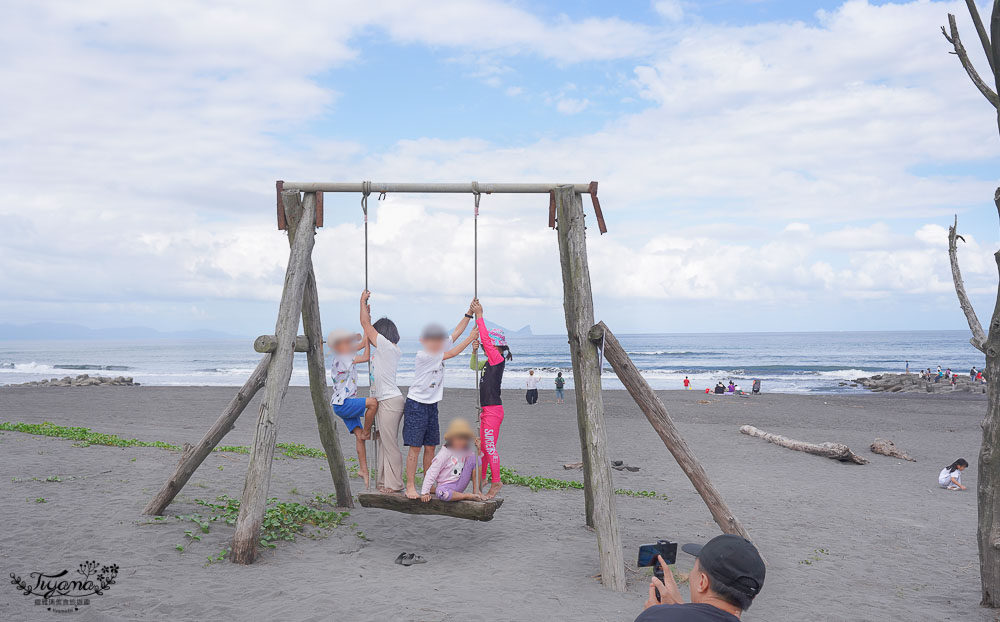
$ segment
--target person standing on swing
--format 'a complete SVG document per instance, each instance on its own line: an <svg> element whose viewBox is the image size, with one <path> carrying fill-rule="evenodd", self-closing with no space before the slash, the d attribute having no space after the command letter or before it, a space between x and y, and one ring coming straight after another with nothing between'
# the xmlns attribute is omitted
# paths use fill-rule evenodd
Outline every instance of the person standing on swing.
<svg viewBox="0 0 1000 622"><path fill-rule="evenodd" d="M370 360L373 381L369 394L377 400L378 406L375 417L378 429L376 441L378 447L376 488L380 493L401 492L404 488L403 475L403 458L398 443L399 431L403 413L404 399L396 383L397 367L402 354L398 344L400 338L396 324L386 316L372 323L369 302L370 292L366 290L361 294L360 317L365 342L372 347Z"/></svg>
<svg viewBox="0 0 1000 622"><path fill-rule="evenodd" d="M480 403L482 410L480 418L480 430L481 448L484 453L482 468L482 475L484 479L489 466L491 485L484 498L489 499L495 497L502 487L500 475L500 461L497 449L500 425L505 417L501 399L501 386L506 360L511 360L512 356L506 342L503 332L498 329L487 331L483 316L483 307L477 298L471 308L475 316L480 339L487 358L480 384ZM478 363L475 359L472 364L475 369ZM476 350L472 350L474 359L477 355Z"/></svg>

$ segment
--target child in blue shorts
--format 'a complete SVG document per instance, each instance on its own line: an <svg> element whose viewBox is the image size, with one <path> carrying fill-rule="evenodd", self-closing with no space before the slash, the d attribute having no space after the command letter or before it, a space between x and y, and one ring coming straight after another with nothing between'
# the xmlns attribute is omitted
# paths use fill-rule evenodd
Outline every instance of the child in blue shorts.
<svg viewBox="0 0 1000 622"><path fill-rule="evenodd" d="M333 392L331 403L334 413L343 420L349 431L355 435L359 468L367 489L369 485L370 473L367 465L365 442L370 436L378 403L373 397L363 398L357 397L357 363L368 361L370 354L370 344L366 341L362 344L361 335L338 329L329 334L327 343L334 355L331 370L333 385ZM356 354L362 347L365 351L360 355Z"/></svg>
<svg viewBox="0 0 1000 622"><path fill-rule="evenodd" d="M415 485L415 476L420 452L423 447L423 466L425 474L429 469L434 457L435 448L440 442L438 415L438 404L443 398L444 361L458 355L475 339L478 333L474 330L458 345L453 344L465 331L472 316L468 311L450 335L441 325L433 324L425 327L419 339L424 348L415 356L414 379L409 388L403 411L403 442L408 448L406 474L406 496L412 500L420 497Z"/></svg>

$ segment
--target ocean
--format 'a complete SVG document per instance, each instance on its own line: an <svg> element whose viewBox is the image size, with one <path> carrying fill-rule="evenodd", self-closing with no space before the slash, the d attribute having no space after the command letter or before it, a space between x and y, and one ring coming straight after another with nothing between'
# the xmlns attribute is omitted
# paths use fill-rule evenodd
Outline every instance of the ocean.
<svg viewBox="0 0 1000 622"><path fill-rule="evenodd" d="M903 372L907 360L912 371L939 365L965 373L974 365L982 370L985 358L968 343L968 331L902 331L894 332L870 332L647 334L617 335L621 343L651 385L657 389L680 389L686 375L698 391L730 378L746 389L754 378L760 378L765 392L800 393L832 393L861 391L841 384L861 376L884 372ZM142 384L240 386L261 357L253 351L250 338L241 340L69 341L0 341L0 385L78 374L130 376ZM535 369L542 389L552 389L555 374L561 370L572 388L571 366L566 336L543 335L510 338L514 359L506 365L504 388L522 388L529 369ZM475 380L466 355L447 362L447 386L473 388ZM398 371L401 386L412 380L413 355L420 346L414 339L401 341L404 356ZM291 384L308 384L305 356L297 353ZM605 389L623 388L606 362L603 375ZM368 383L362 367L360 384Z"/></svg>

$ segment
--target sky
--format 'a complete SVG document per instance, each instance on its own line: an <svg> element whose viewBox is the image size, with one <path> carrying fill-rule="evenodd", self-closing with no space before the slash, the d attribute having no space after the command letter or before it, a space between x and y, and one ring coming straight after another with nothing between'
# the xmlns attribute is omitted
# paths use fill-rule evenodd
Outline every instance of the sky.
<svg viewBox="0 0 1000 622"><path fill-rule="evenodd" d="M966 326L956 302L947 261L947 228L956 214L967 242L959 250L968 289L985 323L996 293L997 210L992 200L1000 172L1000 148L995 111L972 85L939 30L952 12L979 70L987 66L964 3L771 0L500 1L496 0L396 0L285 2L178 0L157 2L47 0L9 5L0 26L0 78L6 86L0 105L0 318L6 322L61 321L98 328L139 325L166 330L212 329L249 336L272 331L288 255L287 237L276 229L274 180L362 181L598 182L609 233L587 232L596 316L618 332L698 332L953 329ZM373 314L393 317L405 332L461 317L473 292L471 196L391 195L371 204L369 272ZM479 223L479 286L487 317L513 329L530 323L537 334L565 331L556 233L548 228L545 195L484 195ZM364 262L360 196L327 194L314 256L325 328L356 325Z"/></svg>

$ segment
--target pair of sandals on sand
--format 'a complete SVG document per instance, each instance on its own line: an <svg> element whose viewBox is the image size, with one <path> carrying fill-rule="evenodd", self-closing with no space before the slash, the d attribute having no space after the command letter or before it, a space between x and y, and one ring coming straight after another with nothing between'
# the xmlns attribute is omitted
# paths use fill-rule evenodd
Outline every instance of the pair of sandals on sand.
<svg viewBox="0 0 1000 622"><path fill-rule="evenodd" d="M403 552L395 559L395 563L405 566L410 566L416 564L426 563L427 560L414 553L409 553Z"/></svg>

